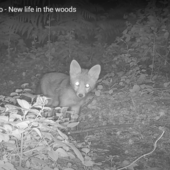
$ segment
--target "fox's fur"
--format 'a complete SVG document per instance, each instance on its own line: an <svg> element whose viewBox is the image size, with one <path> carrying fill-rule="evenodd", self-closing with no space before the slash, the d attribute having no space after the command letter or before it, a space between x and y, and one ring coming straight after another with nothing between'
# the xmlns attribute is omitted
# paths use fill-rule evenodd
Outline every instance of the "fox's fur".
<svg viewBox="0 0 170 170"><path fill-rule="evenodd" d="M61 73L54 72L52 73L48 73L43 76L40 82L40 89L42 94L50 98L48 105L55 107L58 106L64 107L68 107L77 114L79 113L80 109L80 108L84 102L87 94L92 90L93 90L98 79L101 71L101 67L100 65L96 65L89 69L90 70L82 69L81 67L77 61L73 59L70 65L70 71L69 76L65 74Z"/></svg>

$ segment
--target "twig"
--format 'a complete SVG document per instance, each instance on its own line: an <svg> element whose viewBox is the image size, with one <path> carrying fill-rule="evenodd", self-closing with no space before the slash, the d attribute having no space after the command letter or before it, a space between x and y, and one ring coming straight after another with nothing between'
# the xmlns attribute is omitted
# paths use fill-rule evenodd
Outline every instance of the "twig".
<svg viewBox="0 0 170 170"><path fill-rule="evenodd" d="M165 132L164 128L161 127L158 129L162 130L162 133L156 141L155 141L153 150L141 156L135 160L130 164L124 167L117 169L118 170L122 170L131 166L135 163L140 159L153 153L155 150L157 146L157 142L161 139Z"/></svg>

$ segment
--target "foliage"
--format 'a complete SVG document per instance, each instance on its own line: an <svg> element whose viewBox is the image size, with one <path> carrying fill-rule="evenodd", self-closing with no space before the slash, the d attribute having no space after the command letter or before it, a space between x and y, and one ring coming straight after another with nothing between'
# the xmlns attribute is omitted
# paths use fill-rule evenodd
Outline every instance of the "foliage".
<svg viewBox="0 0 170 170"><path fill-rule="evenodd" d="M156 77L154 75L158 73L161 68L169 69L169 48L170 50L169 41L169 7L160 8L156 6L153 2L148 3L147 7L143 10L139 10L130 17L134 17L135 23L126 22L127 28L123 31L123 35L117 38L115 43L109 46L106 51L104 57L104 62L107 64L112 60L114 64L112 66L113 69L119 73L117 73L121 78L122 80L120 84L139 84L146 83L154 81Z"/></svg>
<svg viewBox="0 0 170 170"><path fill-rule="evenodd" d="M11 163L12 163L17 167L24 163L27 168L34 168L38 162L38 166L48 166L45 162L45 164L40 161L42 157L47 160L49 156L49 158L55 162L59 159L69 158L74 160L78 158L80 163L84 166L93 166L94 162L92 160L88 155L90 152L89 146L85 147L85 144L81 143L76 143L75 141L71 141L67 135L66 136L66 132L70 128L77 126L78 122L70 122L67 118L63 118L63 113L57 114L59 120L55 121L40 116L45 112L52 110L44 105L47 103L47 98L38 96L35 103L35 96L29 93L30 89L17 89L16 92L11 93L11 96L7 97L0 96L4 104L4 108L1 104L0 111L1 109L0 124L1 129L0 136L0 142L6 146L6 149L9 153L9 157L11 157L13 161L9 163L9 159L5 159L0 163L6 167L11 166L11 169L15 169ZM5 151L0 153L3 157L7 156L6 155ZM34 153L36 154L34 158ZM21 98L25 97L25 99ZM67 109L61 109L66 110Z"/></svg>
<svg viewBox="0 0 170 170"><path fill-rule="evenodd" d="M52 37L59 34L75 29L75 28L80 29L86 25L87 28L87 22L82 18L84 17L91 18L95 19L95 18L93 14L86 10L81 10L81 9L74 13L41 13L18 13L12 16L6 15L8 14L1 15L1 25L2 23L1 30L6 32L7 33L3 35L7 35L10 31L10 34L20 33L22 35L27 35L27 38L31 38L36 36L40 42L42 42L48 38L50 32L50 36ZM51 26L50 22L54 21L55 25ZM67 7L67 5L63 7Z"/></svg>
<svg viewBox="0 0 170 170"><path fill-rule="evenodd" d="M113 40L123 29L125 25L123 20L118 20L112 21L108 18L115 14L104 14L104 10L101 6L91 4L89 1L72 1L72 5L68 0L62 7L68 7L73 6L76 8L76 12L65 13L60 12L46 13L15 13L14 15L10 15L6 13L2 14L0 18L1 26L0 25L1 34L0 32L1 37L0 44L6 44L10 50L12 44L16 46L19 40L31 39L32 43L34 43L35 39L40 43L46 42L47 40L51 42L58 40L59 36L66 35L70 32L74 32L74 36L75 36L77 40L82 41L92 42L96 41L101 43L110 42L114 41ZM26 3L26 1L19 0L14 3L19 4ZM52 5L54 9L61 6L54 4ZM45 4L48 2L44 1L41 3ZM33 1L29 3L35 5Z"/></svg>
<svg viewBox="0 0 170 170"><path fill-rule="evenodd" d="M73 57L81 59L87 67L93 62L98 62L101 58L102 70L109 72L106 76L99 80L100 84L95 92L99 100L103 100L104 104L97 107L93 101L90 107L94 109L94 114L86 112L83 116L89 116L89 121L85 120L86 126L82 125L82 127L97 126L109 124L116 124L116 131L111 126L111 132L106 134L114 139L110 145L108 143L108 138L103 135L106 131L102 129L103 133L95 131L94 135L88 134L97 141L102 140L110 150L108 154L112 154L106 160L111 162L111 168L114 169L118 166L128 166L131 154L127 147L128 144L131 148L137 148L133 153L140 154L145 151L146 141L153 140L150 137L156 135L155 130L148 130L147 126L156 128L149 124L153 120L160 125L157 121L163 118L167 119L167 125L168 127L167 111L157 110L161 109L155 105L153 112L150 113L152 105L146 98L141 95L145 92L154 92L152 84L156 79L159 69L168 66L169 46L169 19L168 7L163 8L159 8L154 4L148 4L147 8L131 15L132 19L127 21L127 27L124 31L122 36L118 38L108 47L104 45L108 38L115 31L111 20L107 18L96 20L95 24L90 21L95 20L92 16L95 12L91 9L82 10L79 14L80 19L75 20L63 19L60 15L55 18L56 23L48 25L48 17L39 15L36 19L29 18L30 22L35 22L35 26L32 30L32 25L28 30L24 26L27 22L27 17L20 18L18 13L16 20L16 24L19 19L24 24L21 28L14 23L12 27L8 27L14 32L9 33L4 27L3 33L4 42L10 46L12 42L17 42L22 39L15 30L23 34L27 34L28 38L37 36L41 42L47 39L51 40L42 48L32 48L17 58L17 68L24 67L32 58L34 62L41 57L40 65L44 60L46 67L48 60L49 69L59 69L57 63L64 63L64 67ZM41 104L45 102L45 98L38 97L39 101L39 107L35 107L35 101L28 102L24 99L18 99L19 91L12 94L16 97L0 97L5 101L0 108L2 114L0 119L1 135L1 146L4 146L1 151L2 161L0 163L4 169L14 169L12 162L19 164L24 163L25 167L35 169L42 167L46 169L52 168L57 169L62 160L66 161L68 157L73 162L78 160L78 164L89 166L93 166L95 158L94 151L90 151L91 141L88 143L78 143L69 138L67 134L67 128L76 126L62 117L64 113L68 113L66 108L58 109L57 115L60 119L54 123L52 120L42 118L41 115L51 109ZM93 35L97 40L91 45L87 40L87 45L81 44L80 41L88 38ZM128 162L124 161L120 161L120 153L114 150L119 147L123 150L122 154L125 160L125 153L128 158ZM130 90L125 88L114 88L117 81L121 87L133 86ZM7 21L9 16L4 14L2 18L2 27L7 23L3 18L7 16ZM49 157L55 164L45 164ZM141 89L145 89L140 94L135 96L134 93ZM73 169L72 164L68 164L67 168L62 167L62 169ZM104 84L110 87L108 91L103 91ZM130 130L125 126L127 122L132 123ZM43 35L39 34L39 27L45 30ZM123 146L119 140L117 142L116 137L123 140L125 146ZM90 10L89 20L84 16ZM106 157L104 150L96 149L101 153ZM49 34L56 38L53 43ZM81 22L89 26L82 28ZM170 82L165 82L164 87L169 86ZM35 75L35 70L28 71ZM8 101L16 103L14 104L7 104ZM134 169L137 164L128 168ZM45 68L41 68L41 71L46 72ZM145 133L141 130L146 126ZM92 169L101 169L96 166ZM11 21L13 20L15 16L11 16ZM154 151L157 140L154 144ZM78 2L82 5L82 0ZM25 73L27 79L28 81L27 73ZM169 93L164 91L165 95ZM125 131L120 130L123 127ZM146 133L149 136L145 138ZM135 145L136 142L141 145ZM43 17L46 18L44 23ZM54 34L49 31L53 30ZM40 19L40 23L36 24ZM108 146L114 145L112 148ZM119 79L116 79L116 74ZM140 100L143 97L143 102Z"/></svg>

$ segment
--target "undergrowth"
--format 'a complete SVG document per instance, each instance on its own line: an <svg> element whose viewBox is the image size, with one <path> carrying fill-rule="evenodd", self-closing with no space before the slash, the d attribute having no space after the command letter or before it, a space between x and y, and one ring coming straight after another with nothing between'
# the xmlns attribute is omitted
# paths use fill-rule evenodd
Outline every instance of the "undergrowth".
<svg viewBox="0 0 170 170"><path fill-rule="evenodd" d="M72 118L78 115L73 115L65 108L56 108L56 114L57 118L55 121L48 118L43 117L44 112L50 112L52 108L46 107L46 98L29 93L24 94L27 90L17 90L9 96L1 96L0 119L0 128L1 158L0 165L1 169L12 169L24 167L29 169L39 168L44 169L103 169L118 169L118 167L134 169L138 165L148 170L153 167L152 160L159 168L154 169L161 169L167 163L162 160L159 162L153 161L153 157L147 162L140 159L146 156L156 153L157 147L161 153L169 154L166 138L162 146L158 146L157 142L164 137L165 128L158 128L158 125L168 127L169 113L165 106L161 106L159 111L158 105L151 103L148 107L147 102L152 98L159 101L166 97L169 101L169 77L170 73L169 60L169 20L170 16L169 11L169 4L165 2L159 7L160 2L150 1L145 9L138 10L125 16L125 20L119 20L116 24L109 19L111 14L102 13L103 9L101 7L95 8L95 6L89 10L84 11L81 7L76 15L72 16L73 20L69 21L70 17L66 14L64 17L54 16L54 25L47 24L50 16L38 14L35 18L20 14L11 16L5 13L1 16L1 24L0 29L1 34L0 45L8 50L1 57L4 64L10 72L13 67L21 73L16 76L24 77L26 82L28 79L29 71L20 72L20 68L25 69L29 64L31 76L30 82L36 79L36 75L55 70L64 72L70 62L74 58L80 60L83 66L89 67L98 61L102 66L102 75L94 95L106 102L103 107L97 105L98 100L93 100L88 106L92 111L81 116L80 128L79 134L87 133L84 138L83 143L70 137L70 129L77 126L80 122L70 122L70 119L63 117L65 114ZM119 150L109 148L96 150L91 146L96 139L110 146L108 141L110 136L114 136L114 145L119 146ZM2 85L13 91L15 79L8 84ZM103 158L97 162L95 158L104 153L109 152L109 156ZM140 142L142 148L145 149L145 153L140 150L139 146L134 144L136 141ZM153 128L157 127L157 130L149 130L141 131L146 126ZM96 132L99 125L104 127L104 132ZM147 143L155 147L150 150L143 145ZM28 48L24 40L28 40L30 37L31 46ZM115 41L108 44L108 39L112 36ZM33 26L31 22L36 22L39 18L38 24ZM97 18L97 12L101 12L101 17ZM29 102L24 98L20 98L25 94L26 98L29 98ZM113 126L116 126L117 132L113 131ZM124 158L123 155L127 154L129 158ZM85 126L89 128L81 132ZM106 131L109 127L112 131L110 132ZM141 103L146 107L141 108ZM25 34L28 38L22 38ZM118 37L114 36L121 32ZM120 130L122 126L125 130ZM163 131L160 135L159 130ZM132 155L128 154L133 151Z"/></svg>

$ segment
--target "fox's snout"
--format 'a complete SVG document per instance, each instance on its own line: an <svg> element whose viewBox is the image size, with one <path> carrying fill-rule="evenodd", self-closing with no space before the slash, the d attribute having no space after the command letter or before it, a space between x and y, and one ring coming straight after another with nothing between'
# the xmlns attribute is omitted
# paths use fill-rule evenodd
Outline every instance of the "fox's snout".
<svg viewBox="0 0 170 170"><path fill-rule="evenodd" d="M85 96L85 94L81 93L77 93L77 96L80 98L84 98Z"/></svg>

